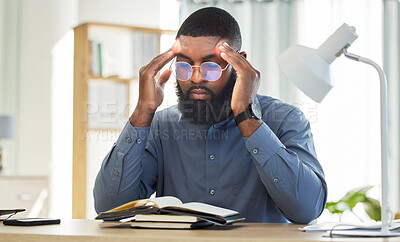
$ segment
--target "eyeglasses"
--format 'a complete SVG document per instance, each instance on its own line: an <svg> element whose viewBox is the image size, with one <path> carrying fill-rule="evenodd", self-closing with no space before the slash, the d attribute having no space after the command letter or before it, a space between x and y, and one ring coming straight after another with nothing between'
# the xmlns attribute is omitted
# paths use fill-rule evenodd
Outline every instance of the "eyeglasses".
<svg viewBox="0 0 400 242"><path fill-rule="evenodd" d="M229 64L224 68L222 69L217 63L213 62L205 62L203 63L199 66L193 66L186 62L176 62L176 58L174 58L170 68L172 72L177 79L181 81L186 81L190 79L192 77L193 73L193 68L200 68L200 72L202 77L208 81L214 81L218 80L221 76L223 71L224 71L228 68Z"/></svg>

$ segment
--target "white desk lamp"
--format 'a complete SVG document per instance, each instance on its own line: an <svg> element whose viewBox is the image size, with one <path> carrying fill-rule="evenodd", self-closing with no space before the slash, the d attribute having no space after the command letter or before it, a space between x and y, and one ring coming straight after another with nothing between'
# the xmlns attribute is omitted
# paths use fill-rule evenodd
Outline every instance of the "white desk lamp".
<svg viewBox="0 0 400 242"><path fill-rule="evenodd" d="M380 80L381 131L381 212L382 226L380 231L360 230L354 231L350 230L346 231L334 231L333 234L351 236L376 236L381 237L400 236L400 233L397 233L389 231L390 219L390 212L388 204L388 151L387 146L388 142L387 133L388 122L387 99L387 83L385 74L379 66L372 60L349 53L345 50L358 38L354 27L343 24L317 49L312 49L304 46L294 45L290 47L279 55L277 59L279 65L281 69L294 84L308 96L316 102L321 102L333 86L333 83L330 78L330 64L343 53L348 58L371 65L378 71Z"/></svg>

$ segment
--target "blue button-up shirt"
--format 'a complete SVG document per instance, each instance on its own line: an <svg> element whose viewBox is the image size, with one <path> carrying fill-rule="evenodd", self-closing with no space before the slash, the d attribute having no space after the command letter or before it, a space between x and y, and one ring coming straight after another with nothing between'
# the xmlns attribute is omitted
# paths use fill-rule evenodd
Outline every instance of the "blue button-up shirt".
<svg viewBox="0 0 400 242"><path fill-rule="evenodd" d="M195 125L181 118L181 113L175 105L156 113L150 127L134 127L128 122L110 152L105 158L96 179L94 190L95 206L97 212L104 211L133 200L147 198L155 192L157 196L173 195L185 202L198 201L238 211L245 216L247 222L285 222L308 223L319 216L322 212L326 203L327 189L323 171L317 159L309 123L299 109L275 99L264 96L257 96L255 103L260 107L264 123L248 138L243 138L232 116L226 120L212 125Z"/></svg>

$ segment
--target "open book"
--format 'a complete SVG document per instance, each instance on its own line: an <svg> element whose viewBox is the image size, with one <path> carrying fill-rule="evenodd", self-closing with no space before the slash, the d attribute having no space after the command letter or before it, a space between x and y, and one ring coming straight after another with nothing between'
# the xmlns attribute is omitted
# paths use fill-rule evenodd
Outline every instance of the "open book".
<svg viewBox="0 0 400 242"><path fill-rule="evenodd" d="M119 220L125 218L134 216L138 214L150 214L173 215L180 215L191 216L220 225L231 224L235 222L240 222L245 219L236 211L207 204L198 202L192 202L183 204L178 198L170 196L163 196L165 197L160 197L149 199L138 200L127 203L115 208L99 214L95 219L112 220ZM168 216L162 216L168 221Z"/></svg>

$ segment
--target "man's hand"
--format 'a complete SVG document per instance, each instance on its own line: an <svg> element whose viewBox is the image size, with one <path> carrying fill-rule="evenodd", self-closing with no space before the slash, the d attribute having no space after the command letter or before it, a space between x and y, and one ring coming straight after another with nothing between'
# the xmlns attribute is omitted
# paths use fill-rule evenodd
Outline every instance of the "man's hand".
<svg viewBox="0 0 400 242"><path fill-rule="evenodd" d="M260 77L260 72L254 68L253 68L251 64L246 60L244 52L238 53L233 49L225 42L218 47L221 51L221 57L226 61L233 67L237 75L237 79L233 91L232 96L231 107L234 114L236 116L246 110L249 106L249 104L254 102L259 87ZM240 129L243 137L250 137L260 126L264 122L261 120L251 119L247 119L239 124Z"/></svg>
<svg viewBox="0 0 400 242"><path fill-rule="evenodd" d="M171 70L169 69L165 70L161 75L157 82L155 77L160 70L175 56L174 46L169 50L161 54L156 57L148 64L140 69L139 74L139 99L136 107L134 111L129 120L134 127L145 127L150 126L153 117L156 110L161 104L163 100L164 94L163 89L166 82L168 81L171 74Z"/></svg>
<svg viewBox="0 0 400 242"><path fill-rule="evenodd" d="M237 52L233 49L225 42L218 47L221 51L221 57L231 65L236 72L237 76L236 84L235 84L232 95L231 107L233 112L236 116L247 109L250 103L253 103L257 93L259 85L260 77L260 72L254 68L253 68L251 64L246 60L244 52L240 53Z"/></svg>

